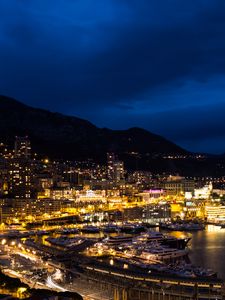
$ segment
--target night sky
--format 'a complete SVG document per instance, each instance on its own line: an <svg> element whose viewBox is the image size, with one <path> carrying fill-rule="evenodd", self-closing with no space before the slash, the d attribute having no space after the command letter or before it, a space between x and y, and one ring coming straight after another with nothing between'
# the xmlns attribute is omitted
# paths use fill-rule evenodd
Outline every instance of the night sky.
<svg viewBox="0 0 225 300"><path fill-rule="evenodd" d="M122 129L135 126L142 127L168 138L189 150L216 153L225 153L225 0L205 0L88 0L0 0L0 94L11 96L27 104L84 118L89 120L98 126Z"/></svg>

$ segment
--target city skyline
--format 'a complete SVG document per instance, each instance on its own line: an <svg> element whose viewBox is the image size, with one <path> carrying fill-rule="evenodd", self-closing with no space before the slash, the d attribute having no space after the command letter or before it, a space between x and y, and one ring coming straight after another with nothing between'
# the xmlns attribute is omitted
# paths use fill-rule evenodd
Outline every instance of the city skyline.
<svg viewBox="0 0 225 300"><path fill-rule="evenodd" d="M164 5L142 0L137 4L133 1L98 1L94 3L90 1L35 1L29 2L11 0L0 2L1 25L0 34L0 56L1 70L0 93L17 99L29 105L80 117L89 120L98 126L119 129L137 126L166 137L188 150L213 153L223 153L225 149L225 130L223 122L225 92L224 87L224 27L225 4L221 1L202 1L181 3L175 0L170 3L164 1Z"/></svg>
<svg viewBox="0 0 225 300"><path fill-rule="evenodd" d="M193 299L193 295L203 295L207 298L225 299L223 290L225 274L221 260L224 244L225 196L225 177L193 176L187 177L173 173L156 173L144 170L129 170L114 152L106 153L107 159L106 164L99 164L91 160L80 161L56 160L44 158L33 152L31 142L28 136L16 136L13 150L1 143L0 148L0 273L1 280L0 287L1 293L10 295L17 299L33 299L28 296L37 294L39 300L42 294L47 300L48 289L61 292L70 299L85 299L90 296L96 300L133 300L136 293L137 300L158 299L161 295L166 299L176 299L182 295L187 300ZM20 279L12 288L9 284L15 277ZM203 157L197 156L193 159L204 161ZM145 286L139 286L144 280ZM209 250L207 243L213 251Z"/></svg>
<svg viewBox="0 0 225 300"><path fill-rule="evenodd" d="M0 0L0 299L77 300L225 300L225 270L224 266L225 236L225 0L199 0L191 1L169 0L156 1L142 0Z"/></svg>

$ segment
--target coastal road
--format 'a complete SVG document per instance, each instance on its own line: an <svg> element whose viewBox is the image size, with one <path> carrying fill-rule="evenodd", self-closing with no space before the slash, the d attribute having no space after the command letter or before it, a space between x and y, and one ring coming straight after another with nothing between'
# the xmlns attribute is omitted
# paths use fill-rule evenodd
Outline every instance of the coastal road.
<svg viewBox="0 0 225 300"><path fill-rule="evenodd" d="M63 292L69 291L68 290L59 285L54 282L51 276L48 276L46 280L46 286L47 286L52 289L55 290Z"/></svg>

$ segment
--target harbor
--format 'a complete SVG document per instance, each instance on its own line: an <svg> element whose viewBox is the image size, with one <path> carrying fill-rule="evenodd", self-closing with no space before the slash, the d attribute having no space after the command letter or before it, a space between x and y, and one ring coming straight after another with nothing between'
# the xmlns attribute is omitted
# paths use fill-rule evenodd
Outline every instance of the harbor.
<svg viewBox="0 0 225 300"><path fill-rule="evenodd" d="M175 293L177 284L183 286L183 291L190 293L186 299L191 299L198 285L204 289L204 293L208 295L216 295L217 299L222 299L223 287L223 274L213 265L202 265L195 255L195 249L199 255L196 240L201 246L200 234L203 239L211 238L217 234L221 236L224 229L212 232L212 227L208 226L204 229L192 232L174 231L167 231L157 228L149 228L142 224L133 223L125 224L108 224L97 227L96 224L79 226L76 228L66 227L54 232L50 228L43 231L33 230L29 236L27 231L18 233L12 231L1 233L1 253L0 258L1 270L5 275L16 278L31 288L40 289L46 288L51 290L77 292L85 297L85 287L91 282L98 286L95 280L99 277L99 284L107 277L106 283L110 296L118 289L125 288L135 282L135 286L144 281L145 288L158 291L158 284L162 285L169 295ZM104 291L96 290L95 300L103 299ZM123 276L124 286L118 285L118 279ZM187 289L187 285L193 287L191 291ZM89 288L93 291L93 285ZM109 297L104 299L115 299Z"/></svg>

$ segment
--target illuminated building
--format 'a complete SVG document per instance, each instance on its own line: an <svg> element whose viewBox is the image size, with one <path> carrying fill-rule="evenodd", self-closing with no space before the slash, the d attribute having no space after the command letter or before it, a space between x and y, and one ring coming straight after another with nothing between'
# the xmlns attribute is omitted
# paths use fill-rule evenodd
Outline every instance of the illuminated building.
<svg viewBox="0 0 225 300"><path fill-rule="evenodd" d="M210 184L204 186L203 188L195 189L194 191L194 195L196 199L208 199L210 196L212 192L213 188L212 183L208 183Z"/></svg>
<svg viewBox="0 0 225 300"><path fill-rule="evenodd" d="M108 175L108 179L113 181L118 182L124 179L124 163L121 161L119 161L114 153L107 153L107 157Z"/></svg>
<svg viewBox="0 0 225 300"><path fill-rule="evenodd" d="M114 173L114 165L115 159L116 161L115 154L113 153L107 153L107 167L108 167L107 171L108 175L108 179L113 179Z"/></svg>
<svg viewBox="0 0 225 300"><path fill-rule="evenodd" d="M171 195L175 196L177 195L184 194L187 192L189 192L194 193L195 183L193 180L186 180L188 179L177 177L179 178L173 177L169 177L168 180L162 183L162 186L165 190L167 194L167 195Z"/></svg>
<svg viewBox="0 0 225 300"><path fill-rule="evenodd" d="M215 222L224 222L225 220L225 206L219 205L206 205L205 208L205 214L207 218L208 221Z"/></svg>
<svg viewBox="0 0 225 300"><path fill-rule="evenodd" d="M63 177L65 181L67 181L72 184L78 184L79 182L79 174L80 176L79 172L71 167L69 169L63 172Z"/></svg>
<svg viewBox="0 0 225 300"><path fill-rule="evenodd" d="M96 191L88 190L84 190L82 191L76 191L76 202L80 202L83 203L87 202L89 203L93 203L97 202L102 203L106 202L106 200L105 191Z"/></svg>
<svg viewBox="0 0 225 300"><path fill-rule="evenodd" d="M8 194L8 164L7 166L8 151L6 147L3 143L0 143L0 196L4 196Z"/></svg>
<svg viewBox="0 0 225 300"><path fill-rule="evenodd" d="M16 198L30 198L31 196L31 165L29 161L22 160L15 158L11 160L9 168L10 168L9 173L10 180L9 182L10 186L9 189L10 195Z"/></svg>
<svg viewBox="0 0 225 300"><path fill-rule="evenodd" d="M21 220L29 220L31 217L41 219L46 218L51 215L57 213L66 211L68 209L75 207L75 201L70 201L66 199L21 199L0 199L0 222L12 222L16 219Z"/></svg>
<svg viewBox="0 0 225 300"><path fill-rule="evenodd" d="M204 217L204 213L201 214L202 209L203 211L203 206L199 203L196 202L198 201L193 201L190 199L186 199L184 203L183 212L184 213L186 217L191 218L200 217Z"/></svg>
<svg viewBox="0 0 225 300"><path fill-rule="evenodd" d="M171 218L171 212L170 205L164 204L160 205L146 205L141 207L125 208L123 214L123 218L124 220L133 221L140 221L147 222L151 224L157 224L157 223L169 221Z"/></svg>
<svg viewBox="0 0 225 300"><path fill-rule="evenodd" d="M223 189L213 189L213 193L217 195L215 196L220 196L221 197L225 195L225 190Z"/></svg>
<svg viewBox="0 0 225 300"><path fill-rule="evenodd" d="M7 167L6 162L3 157L2 159L0 156L0 196L3 196L8 194L8 171Z"/></svg>
<svg viewBox="0 0 225 300"><path fill-rule="evenodd" d="M64 188L56 187L58 188L50 189L50 198L53 199L73 199L74 197L74 193L72 189L68 188Z"/></svg>
<svg viewBox="0 0 225 300"><path fill-rule="evenodd" d="M7 178L7 174L0 174L0 196L4 196L8 195L8 187Z"/></svg>
<svg viewBox="0 0 225 300"><path fill-rule="evenodd" d="M146 171L142 171L138 170L140 171L136 171L129 174L128 178L128 182L138 184L136 185L143 184L148 184L152 183L152 174L150 172Z"/></svg>
<svg viewBox="0 0 225 300"><path fill-rule="evenodd" d="M165 192L163 189L151 189L146 191L142 191L144 192L137 194L143 199L141 200L147 203L151 202L151 200L159 199L159 198L164 196Z"/></svg>
<svg viewBox="0 0 225 300"><path fill-rule="evenodd" d="M124 163L121 161L116 161L114 164L114 179L117 183L118 182L124 179Z"/></svg>
<svg viewBox="0 0 225 300"><path fill-rule="evenodd" d="M118 186L119 190L119 194L122 195L131 196L131 197L135 196L138 192L138 190L136 186L137 185L125 183L123 184L122 184Z"/></svg>
<svg viewBox="0 0 225 300"><path fill-rule="evenodd" d="M31 154L31 147L29 138L27 136L23 137L20 137L16 136L15 143L15 157L19 158L23 157L24 158L30 158Z"/></svg>
<svg viewBox="0 0 225 300"><path fill-rule="evenodd" d="M31 158L30 160L31 151L30 142L27 137L16 137L15 146L15 155L9 161L9 192L12 197L19 198L31 198L31 177L32 173L31 168Z"/></svg>
<svg viewBox="0 0 225 300"><path fill-rule="evenodd" d="M12 201L14 200L10 199L11 200L7 199L0 199L0 223L3 223L4 222L9 218L13 216L12 209Z"/></svg>
<svg viewBox="0 0 225 300"><path fill-rule="evenodd" d="M38 179L40 188L43 189L49 189L53 187L53 178L45 177L47 178L40 178Z"/></svg>

